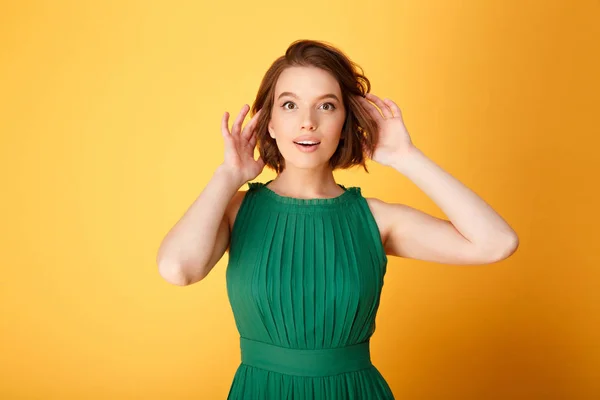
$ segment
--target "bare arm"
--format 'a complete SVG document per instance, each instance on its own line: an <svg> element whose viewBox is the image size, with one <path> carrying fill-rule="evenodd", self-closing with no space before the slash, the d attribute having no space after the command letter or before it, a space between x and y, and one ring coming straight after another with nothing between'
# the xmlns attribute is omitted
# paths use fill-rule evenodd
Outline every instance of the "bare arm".
<svg viewBox="0 0 600 400"><path fill-rule="evenodd" d="M377 123L379 136L377 148L373 152L373 159L402 173L426 193L447 216L449 220L434 217L411 207L399 204L387 205L383 202L373 201L369 202L384 213L387 221L391 224L386 241L386 253L411 258L455 264L485 264L505 259L515 252L519 243L517 234L497 212L479 196L427 157L414 145L404 124L400 108L390 99L382 100L372 94L367 94L365 98L357 98Z"/></svg>
<svg viewBox="0 0 600 400"><path fill-rule="evenodd" d="M392 207L396 223L393 229L392 241L399 250L420 258L439 257L441 262L453 262L459 264L479 264L503 260L515 252L519 244L518 236L509 224L494 209L472 190L466 186L430 159L414 146L412 151L392 166L411 180L433 200L447 216L449 220L439 219L405 206L396 206Z"/></svg>
<svg viewBox="0 0 600 400"><path fill-rule="evenodd" d="M221 258L229 245L229 224L226 211L228 206L240 187L239 180L225 169L218 168L209 182L199 196L170 231L163 240L158 251L157 260L160 275L170 283L183 286L197 282L204 278Z"/></svg>
<svg viewBox="0 0 600 400"><path fill-rule="evenodd" d="M249 110L248 106L244 105L233 125L230 133L228 126L229 113L223 115L221 130L225 144L225 158L199 196L164 238L158 250L157 261L160 275L169 282L176 285L185 286L202 280L221 258L228 247L230 238L228 212L230 205L238 203L239 195L246 193L237 191L244 183L255 178L262 170L265 164L262 158L254 159L254 151L256 143L255 127L260 111L255 114L242 131L241 124Z"/></svg>

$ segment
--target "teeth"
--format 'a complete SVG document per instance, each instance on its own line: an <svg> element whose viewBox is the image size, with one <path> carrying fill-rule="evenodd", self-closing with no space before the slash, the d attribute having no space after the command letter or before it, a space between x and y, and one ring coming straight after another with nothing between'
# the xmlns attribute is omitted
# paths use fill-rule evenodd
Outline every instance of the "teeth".
<svg viewBox="0 0 600 400"><path fill-rule="evenodd" d="M306 144L310 145L314 144L318 144L320 142L314 142L304 141L300 141L302 142L297 142L295 143L302 144Z"/></svg>

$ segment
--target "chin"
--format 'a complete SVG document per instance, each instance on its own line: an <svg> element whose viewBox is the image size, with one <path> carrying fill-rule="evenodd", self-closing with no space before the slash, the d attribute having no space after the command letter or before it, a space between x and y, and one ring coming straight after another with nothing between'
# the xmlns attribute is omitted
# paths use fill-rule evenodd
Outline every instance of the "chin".
<svg viewBox="0 0 600 400"><path fill-rule="evenodd" d="M298 169L317 169L321 168L329 163L329 159L333 156L335 149L331 154L327 154L320 149L319 151L312 153L301 153L294 148L284 152L280 152L285 160L285 164Z"/></svg>
<svg viewBox="0 0 600 400"><path fill-rule="evenodd" d="M323 166L324 163L319 160L314 160L310 161L306 160L290 160L286 159L286 166L292 166L293 168L300 169L317 169Z"/></svg>

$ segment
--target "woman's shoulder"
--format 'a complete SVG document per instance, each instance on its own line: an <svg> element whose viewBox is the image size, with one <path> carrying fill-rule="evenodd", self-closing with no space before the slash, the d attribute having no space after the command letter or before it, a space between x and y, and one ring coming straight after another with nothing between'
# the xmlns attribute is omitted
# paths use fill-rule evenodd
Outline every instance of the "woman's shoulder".
<svg viewBox="0 0 600 400"><path fill-rule="evenodd" d="M246 196L249 192L253 192L265 186L269 182L260 182L257 181L253 182L248 182L244 185L247 186L247 190L238 190L234 195L227 206L226 213L229 224L230 233L232 229L236 218L240 208Z"/></svg>
<svg viewBox="0 0 600 400"><path fill-rule="evenodd" d="M231 232L237 215L241 205L247 193L250 189L248 190L238 190L234 195L230 201L225 211L227 218L229 226Z"/></svg>
<svg viewBox="0 0 600 400"><path fill-rule="evenodd" d="M382 239L385 244L389 231L390 231L392 219L391 219L389 214L390 210L390 204L378 198L374 197L364 197L364 198L379 229Z"/></svg>
<svg viewBox="0 0 600 400"><path fill-rule="evenodd" d="M264 182L260 182L257 181L253 182L247 182L248 187L248 191L252 191L260 188L266 185L266 183Z"/></svg>

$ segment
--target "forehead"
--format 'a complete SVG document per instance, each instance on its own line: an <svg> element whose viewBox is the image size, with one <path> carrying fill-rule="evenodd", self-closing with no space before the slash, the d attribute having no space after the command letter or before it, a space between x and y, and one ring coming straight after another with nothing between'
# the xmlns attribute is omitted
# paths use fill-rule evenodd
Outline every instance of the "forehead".
<svg viewBox="0 0 600 400"><path fill-rule="evenodd" d="M277 96L282 92L292 92L302 98L317 97L326 93L333 93L341 96L341 90L339 84L333 75L327 71L316 67L287 67L280 75L275 88L275 96Z"/></svg>

